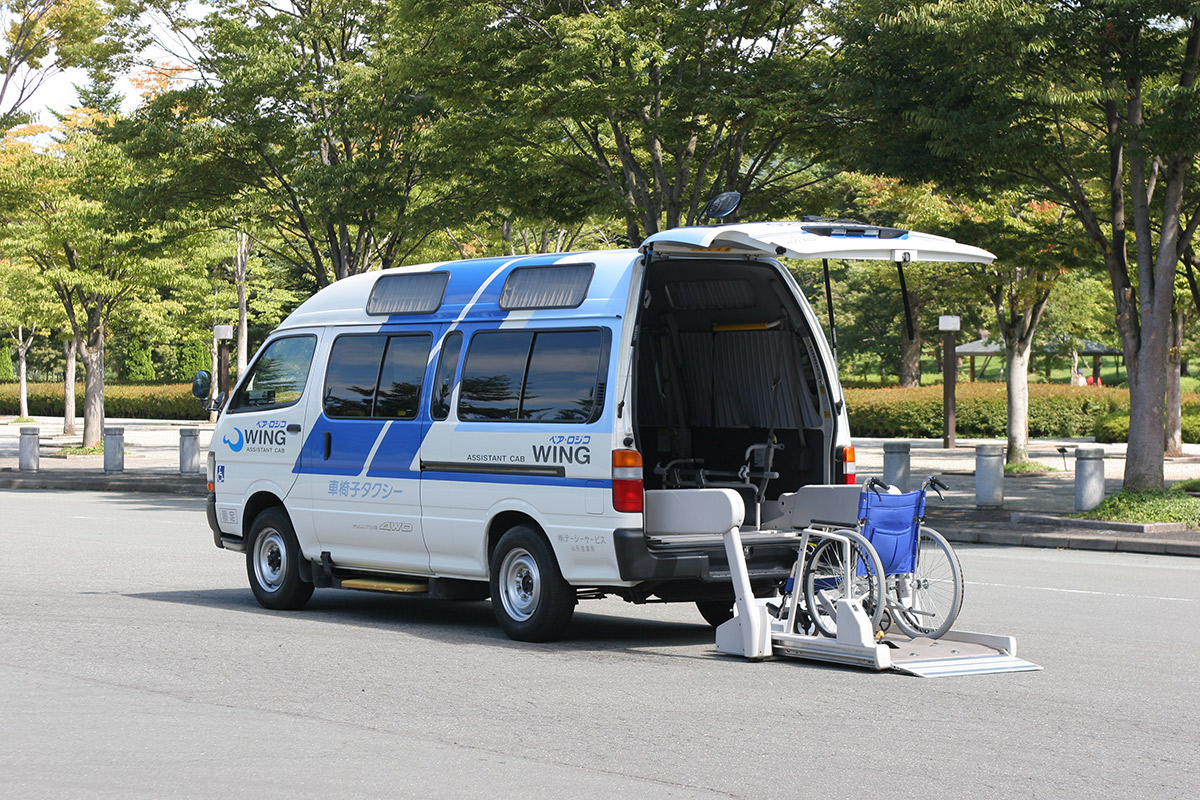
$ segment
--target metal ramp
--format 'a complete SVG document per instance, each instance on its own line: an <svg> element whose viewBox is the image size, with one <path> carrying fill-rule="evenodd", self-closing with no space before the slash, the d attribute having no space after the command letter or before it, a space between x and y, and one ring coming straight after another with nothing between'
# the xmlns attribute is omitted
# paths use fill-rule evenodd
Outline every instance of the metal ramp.
<svg viewBox="0 0 1200 800"><path fill-rule="evenodd" d="M780 656L843 664L877 670L893 670L921 677L937 677L1040 670L1040 666L1016 657L1015 637L952 630L936 640L925 638L910 639L902 635L889 635L877 640L869 618L857 600L841 599L837 601L837 636L833 637L795 632L792 628L794 616L781 619L772 613L765 600L756 599L751 590L740 531L734 527L723 536L735 591L735 616L716 629L716 646L718 651L757 660ZM805 537L797 545L805 547ZM787 534L795 542L794 534Z"/></svg>

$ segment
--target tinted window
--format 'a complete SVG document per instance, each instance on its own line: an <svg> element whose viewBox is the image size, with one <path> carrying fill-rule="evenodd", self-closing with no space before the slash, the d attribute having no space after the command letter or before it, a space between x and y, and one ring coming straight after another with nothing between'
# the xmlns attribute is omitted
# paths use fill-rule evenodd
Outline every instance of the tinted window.
<svg viewBox="0 0 1200 800"><path fill-rule="evenodd" d="M604 367L607 337L602 330L529 332L511 331L478 334L472 339L463 372L458 415L462 419L586 422L596 418L602 406L604 387L601 377Z"/></svg>
<svg viewBox="0 0 1200 800"><path fill-rule="evenodd" d="M591 264L579 265L560 265L545 267L516 268L507 280L499 301L500 308L507 310L524 309L577 308L585 299L594 269Z"/></svg>
<svg viewBox="0 0 1200 800"><path fill-rule="evenodd" d="M440 308L449 276L448 272L436 272L432 273L416 273L381 276L377 281L367 302L366 310L369 315L384 315L430 313Z"/></svg>
<svg viewBox="0 0 1200 800"><path fill-rule="evenodd" d="M436 373L431 402L431 415L433 419L442 420L448 418L450 398L452 394L454 375L458 364L462 341L462 334L454 331L445 338Z"/></svg>
<svg viewBox="0 0 1200 800"><path fill-rule="evenodd" d="M514 420L518 419L520 392L533 334L525 331L479 333L473 337L464 368L459 404L459 418L466 420Z"/></svg>
<svg viewBox="0 0 1200 800"><path fill-rule="evenodd" d="M374 417L397 418L414 418L417 414L417 406L432 339L429 335L395 336L389 338L380 376L374 411Z"/></svg>
<svg viewBox="0 0 1200 800"><path fill-rule="evenodd" d="M317 340L312 335L276 339L265 347L251 368L249 373L230 402L229 411L267 410L289 406L299 401L304 389Z"/></svg>
<svg viewBox="0 0 1200 800"><path fill-rule="evenodd" d="M563 332L543 332L536 335L525 382L520 418L528 420L563 421L589 421L597 408L602 335L599 330Z"/></svg>
<svg viewBox="0 0 1200 800"><path fill-rule="evenodd" d="M332 417L371 417L374 397L386 340L383 336L342 336L335 341L331 350L323 395L325 413Z"/></svg>

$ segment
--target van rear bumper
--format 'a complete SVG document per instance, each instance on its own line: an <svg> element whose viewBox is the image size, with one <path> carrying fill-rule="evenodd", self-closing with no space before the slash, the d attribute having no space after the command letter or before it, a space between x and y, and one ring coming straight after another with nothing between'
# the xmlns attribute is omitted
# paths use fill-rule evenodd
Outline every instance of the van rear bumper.
<svg viewBox="0 0 1200 800"><path fill-rule="evenodd" d="M708 583L728 583L732 578L723 544L651 547L641 529L616 529L614 533L615 553L622 581L639 582L673 580L697 580ZM783 581L788 578L797 556L795 545L755 545L748 548L747 566L750 579L755 583Z"/></svg>

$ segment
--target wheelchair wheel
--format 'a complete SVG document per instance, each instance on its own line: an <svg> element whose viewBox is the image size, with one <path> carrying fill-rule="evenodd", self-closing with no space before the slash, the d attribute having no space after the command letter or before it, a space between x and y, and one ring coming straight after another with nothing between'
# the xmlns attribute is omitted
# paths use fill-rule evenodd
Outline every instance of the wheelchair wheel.
<svg viewBox="0 0 1200 800"><path fill-rule="evenodd" d="M921 527L914 571L911 575L888 576L888 606L890 615L899 629L907 636L937 638L950 630L961 608L964 591L961 565L953 549L941 534L929 528Z"/></svg>
<svg viewBox="0 0 1200 800"><path fill-rule="evenodd" d="M878 630L884 608L882 566L877 554L869 542L855 531L839 529L836 533L850 539L850 570L852 581L850 587L846 585L845 545L834 539L823 539L809 555L802 578L804 597L808 613L818 631L833 638L837 634L836 602L846 597L861 600L864 611L870 619L872 630Z"/></svg>

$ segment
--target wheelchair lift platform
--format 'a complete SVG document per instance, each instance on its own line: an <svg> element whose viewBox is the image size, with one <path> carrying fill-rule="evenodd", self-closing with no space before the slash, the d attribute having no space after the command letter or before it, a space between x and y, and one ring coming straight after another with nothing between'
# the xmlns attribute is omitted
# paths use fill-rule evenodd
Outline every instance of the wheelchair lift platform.
<svg viewBox="0 0 1200 800"><path fill-rule="evenodd" d="M936 640L922 637L913 639L898 633L890 633L881 639L876 638L870 619L857 599L838 599L836 637L797 632L793 629L795 617L787 614L781 619L769 609L767 601L755 598L750 585L740 531L735 527L725 534L725 547L735 591L735 616L716 628L717 651L756 660L780 656L843 664L877 670L893 670L921 677L936 677L1041 670L1040 666L1016 657L1015 637L951 630Z"/></svg>

